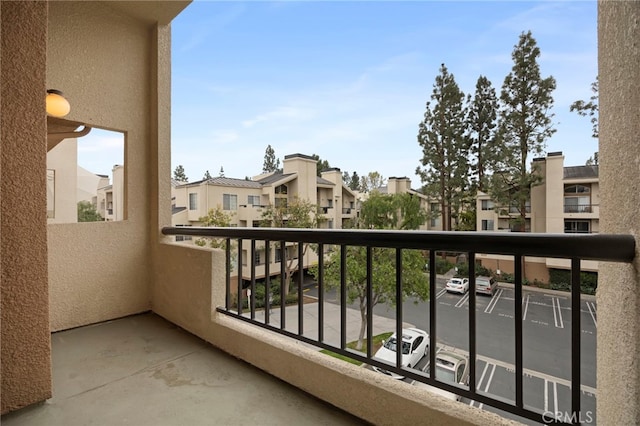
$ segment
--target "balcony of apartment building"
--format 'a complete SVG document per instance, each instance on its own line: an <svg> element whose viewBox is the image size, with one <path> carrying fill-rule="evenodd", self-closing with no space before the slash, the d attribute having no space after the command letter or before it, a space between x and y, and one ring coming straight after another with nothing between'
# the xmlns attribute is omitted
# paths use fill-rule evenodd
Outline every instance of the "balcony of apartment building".
<svg viewBox="0 0 640 426"><path fill-rule="evenodd" d="M242 204L238 205L237 215L238 221L244 221L247 223L253 223L262 219L262 214L264 210L267 206L260 203L258 196L258 200L251 200L246 204Z"/></svg>
<svg viewBox="0 0 640 426"><path fill-rule="evenodd" d="M544 404L534 409L524 381L529 380L522 328L522 294L514 293L509 332L500 346L512 353L512 371L505 369L507 396L486 392L483 384L493 374L473 364L488 330L478 319L473 268L475 255L486 252L512 256L516 266L523 255L568 258L573 267L572 300L565 305L570 351L565 355L568 394L561 418L572 422L594 413L605 424L637 424L640 417L640 377L637 359L640 302L637 249L634 245L638 227L638 166L626 157L635 146L640 123L631 113L640 102L637 38L628 31L636 26L640 7L634 2L601 2L600 7L600 83L601 233L597 235L527 235L467 233L310 231L233 228L171 227L170 170L170 20L187 4L173 2L2 2L2 78L5 89L2 94L2 258L2 401L3 423L12 426L47 424L289 424L510 424L512 416L543 422ZM293 276L296 303L284 309L257 308L254 290L249 295L231 281L229 271L246 256L237 244L233 252L171 243L171 235L207 236L254 241L302 241L342 253L345 247L362 245L367 260L374 248L387 247L400 265L404 250L464 252L471 268L468 308L450 321L463 323L465 354L470 361L469 383L449 383L435 373L435 350L428 353L429 367L423 370L403 366L399 351L394 360L378 361L368 343L361 352L347 347L354 326L346 286L333 293L341 303L320 302L308 303L300 278ZM69 90L78 106L69 118L127 132L125 221L46 225L45 151L24 142L46 140L46 119L42 110L43 89L50 80ZM585 409L580 346L584 339L578 326L584 315L578 304L579 262L590 259L601 260L597 306L597 404ZM320 348L462 397L469 404L452 401L424 389L319 352ZM436 320L440 306L435 284L430 281L428 334L431 348L436 348L446 328ZM401 335L409 310L404 303L395 303L391 324L366 310L373 323L366 333L378 333L375 324ZM398 299L402 293L402 270L398 268L395 283ZM112 67L114 51L125 67ZM350 258L340 255L343 270ZM522 291L521 282L515 282L514 292ZM251 244L243 245L251 257ZM499 409L500 414L479 408Z"/></svg>

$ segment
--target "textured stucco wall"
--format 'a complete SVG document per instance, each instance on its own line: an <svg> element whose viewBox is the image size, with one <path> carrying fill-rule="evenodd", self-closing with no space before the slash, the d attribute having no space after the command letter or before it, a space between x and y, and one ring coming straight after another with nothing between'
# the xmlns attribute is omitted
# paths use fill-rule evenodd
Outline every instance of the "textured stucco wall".
<svg viewBox="0 0 640 426"><path fill-rule="evenodd" d="M600 108L599 122L600 194L600 232L634 234L637 244L640 233L640 138L640 1L600 1L598 5L599 104ZM598 423L605 425L627 425L640 423L640 308L640 263L637 246L634 264L623 264L601 263L597 301L598 305L597 380L598 387L597 412Z"/></svg>
<svg viewBox="0 0 640 426"><path fill-rule="evenodd" d="M50 224L48 228L51 322L53 331L110 319L147 310L151 308L150 283L150 220L155 201L151 197L151 167L150 152L155 132L150 129L153 97L151 91L154 68L151 64L154 32L150 25L136 20L104 3L92 2L51 2L49 9L49 27L47 67L47 85L63 91L72 105L68 119L100 127L125 132L125 221L102 223Z"/></svg>
<svg viewBox="0 0 640 426"><path fill-rule="evenodd" d="M50 344L47 282L46 157L45 76L47 4L43 2L1 2L1 20L0 101L1 105L0 134L2 139L0 191L1 299L1 363L1 413L49 398L51 394Z"/></svg>

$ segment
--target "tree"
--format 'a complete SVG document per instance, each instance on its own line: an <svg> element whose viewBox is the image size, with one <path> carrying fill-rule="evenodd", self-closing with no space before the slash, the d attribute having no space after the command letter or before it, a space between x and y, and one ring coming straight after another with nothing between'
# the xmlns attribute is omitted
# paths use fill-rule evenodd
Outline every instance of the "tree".
<svg viewBox="0 0 640 426"><path fill-rule="evenodd" d="M77 218L78 222L91 222L102 221L103 219L96 209L96 206L92 203L88 201L81 201L77 203Z"/></svg>
<svg viewBox="0 0 640 426"><path fill-rule="evenodd" d="M576 112L582 116L589 116L592 126L592 137L597 138L599 137L599 127L598 123L599 113L599 80L597 76L596 79L591 85L591 90L593 94L588 102L581 100L576 101L570 105L570 112ZM598 165L599 163L598 152L595 152L594 155L587 160L586 165Z"/></svg>
<svg viewBox="0 0 640 426"><path fill-rule="evenodd" d="M200 217L199 220L204 227L227 227L231 226L231 220L234 213L228 213L221 209L218 205L215 209L209 209L206 216ZM209 242L210 247L215 248L226 249L226 238L202 237L194 241L195 244L199 246L205 246Z"/></svg>
<svg viewBox="0 0 640 426"><path fill-rule="evenodd" d="M317 161L317 176L320 177L322 171L331 168L330 163L326 160L322 160L317 154L313 154L312 157L313 158Z"/></svg>
<svg viewBox="0 0 640 426"><path fill-rule="evenodd" d="M219 177L223 177L225 176L224 171L224 169L222 165L219 172Z"/></svg>
<svg viewBox="0 0 640 426"><path fill-rule="evenodd" d="M385 186L386 180L381 174L376 171L373 172L369 172L366 176L361 177L360 182L360 190L363 192L369 192L378 191L380 187Z"/></svg>
<svg viewBox="0 0 640 426"><path fill-rule="evenodd" d="M447 231L452 229L452 217L457 215L462 208L463 202L468 195L466 191L468 184L468 140L466 136L465 109L463 102L464 94L459 88L453 75L448 72L446 66L442 64L434 85L431 97L431 101L427 102L423 121L419 124L418 143L422 147L423 155L420 166L416 170L424 185L425 195L438 199L440 203L440 210L443 221L443 230Z"/></svg>
<svg viewBox="0 0 640 426"><path fill-rule="evenodd" d="M320 216L317 206L308 201L297 198L275 205L271 205L263 209L261 224L262 227L290 228L317 228ZM299 263L304 261L296 258L299 243L296 242L291 245L285 247L285 253L281 253L281 261L285 263L285 275L284 280L285 290L285 294L289 294L292 274L300 267ZM309 244L303 242L303 258L307 251Z"/></svg>
<svg viewBox="0 0 640 426"><path fill-rule="evenodd" d="M597 138L599 137L599 128L598 124L599 112L599 80L597 76L595 80L591 85L591 90L593 94L588 102L581 100L576 101L570 105L570 112L576 112L581 116L589 116L592 126L592 137Z"/></svg>
<svg viewBox="0 0 640 426"><path fill-rule="evenodd" d="M358 191L361 189L360 186L360 178L357 173L357 172L354 171L352 175L350 180L349 187L351 190Z"/></svg>
<svg viewBox="0 0 640 426"><path fill-rule="evenodd" d="M185 171L182 165L178 165L174 171L174 175L173 177L176 181L185 183L189 181L185 173Z"/></svg>
<svg viewBox="0 0 640 426"><path fill-rule="evenodd" d="M474 176L475 185L479 191L486 191L488 172L493 171L500 149L498 142L498 125L497 121L498 103L496 92L491 83L485 76L480 76L477 81L475 93L468 109L467 122L470 133L470 153L474 161L469 168Z"/></svg>
<svg viewBox="0 0 640 426"><path fill-rule="evenodd" d="M398 194L388 195L375 192L363 203L360 224L362 228L391 229L416 229L425 221L415 220L416 206L419 211L419 201L408 194ZM358 301L361 317L361 323L358 341L356 349L362 349L367 323L366 319L367 297L367 252L365 247L348 246L346 256L346 282L348 303ZM396 250L388 248L371 248L373 266L371 279L372 291L371 307L387 302L393 304L402 302L396 300ZM401 256L403 298L407 295L415 295L422 300L427 300L429 295L428 277L424 272L424 258L418 250L403 250ZM327 257L324 270L325 284L328 289L340 287L341 277L341 251L333 251ZM318 278L318 267L310 268L311 274Z"/></svg>
<svg viewBox="0 0 640 426"><path fill-rule="evenodd" d="M531 187L541 183L541 178L535 167L531 170L527 169L529 153L539 155L544 151L546 141L555 131L552 120L554 114L550 113L553 103L552 93L556 86L555 79L551 76L542 79L537 59L540 55L540 51L530 31L520 35L519 42L514 48L512 55L514 64L511 71L505 78L500 96L503 106L500 115L500 132L503 143L504 156L500 160L491 183L490 194L498 205L515 209L519 216L515 220L515 229L523 232L526 228L526 215L531 192Z"/></svg>
<svg viewBox="0 0 640 426"><path fill-rule="evenodd" d="M342 177L343 184L349 187L351 183L351 175L346 171L344 171Z"/></svg>
<svg viewBox="0 0 640 426"><path fill-rule="evenodd" d="M374 190L370 195L366 201L362 203L359 219L359 227L366 229L397 229L406 230L417 229L426 222L427 216L425 212L421 207L419 198L408 193L384 194Z"/></svg>
<svg viewBox="0 0 640 426"><path fill-rule="evenodd" d="M206 170L204 176L203 175L203 180L207 180L212 179L212 177L209 172L210 171Z"/></svg>
<svg viewBox="0 0 640 426"><path fill-rule="evenodd" d="M265 151L264 163L263 164L263 170L262 168L263 173L269 173L278 171L280 168L280 160L275 158L275 152L271 145L268 145Z"/></svg>

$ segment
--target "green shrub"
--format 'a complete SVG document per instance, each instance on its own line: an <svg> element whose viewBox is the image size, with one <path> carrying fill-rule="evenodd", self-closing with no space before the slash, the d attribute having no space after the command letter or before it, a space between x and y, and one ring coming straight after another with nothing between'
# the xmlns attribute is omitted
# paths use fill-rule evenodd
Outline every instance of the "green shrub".
<svg viewBox="0 0 640 426"><path fill-rule="evenodd" d="M551 289L565 291L571 291L570 281L571 283L571 274L569 270L559 269L549 269L549 280ZM581 271L580 276L581 292L584 294L596 294L598 274L595 272Z"/></svg>
<svg viewBox="0 0 640 426"><path fill-rule="evenodd" d="M437 258L436 259L436 273L439 274L444 274L446 273L454 267L454 264L445 259L439 257Z"/></svg>

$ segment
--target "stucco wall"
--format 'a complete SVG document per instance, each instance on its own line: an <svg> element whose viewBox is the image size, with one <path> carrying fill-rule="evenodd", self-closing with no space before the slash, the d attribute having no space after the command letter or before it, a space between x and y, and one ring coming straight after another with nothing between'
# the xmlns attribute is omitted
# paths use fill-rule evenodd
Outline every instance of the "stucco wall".
<svg viewBox="0 0 640 426"><path fill-rule="evenodd" d="M1 321L1 413L49 398L51 394L50 346L47 282L46 156L45 77L47 3L41 2L1 2L1 51L0 65L1 91L0 95L1 125L0 197Z"/></svg>
<svg viewBox="0 0 640 426"><path fill-rule="evenodd" d="M152 110L151 83L155 68L151 66L154 30L150 24L140 22L103 3L91 2L51 2L49 9L49 28L47 66L47 87L62 90L71 103L71 112L67 118L99 127L125 132L125 189L126 221L106 223L50 224L48 228L51 323L52 331L101 321L150 309L150 219L152 206L149 155L153 139L150 127Z"/></svg>
<svg viewBox="0 0 640 426"><path fill-rule="evenodd" d="M605 425L623 425L638 424L640 420L640 364L638 357L640 349L640 262L637 239L640 234L640 215L637 210L640 205L640 153L638 136L640 132L640 1L617 2L613 1L600 1L598 5L598 27L599 99L600 113L599 117L600 197L601 201L600 216L600 232L632 234L636 237L636 256L633 264L616 264L601 262L597 297L598 311L597 361L597 381L598 385L597 416L599 423Z"/></svg>

